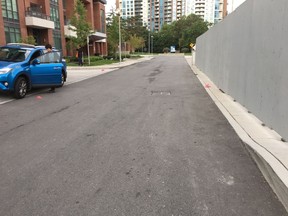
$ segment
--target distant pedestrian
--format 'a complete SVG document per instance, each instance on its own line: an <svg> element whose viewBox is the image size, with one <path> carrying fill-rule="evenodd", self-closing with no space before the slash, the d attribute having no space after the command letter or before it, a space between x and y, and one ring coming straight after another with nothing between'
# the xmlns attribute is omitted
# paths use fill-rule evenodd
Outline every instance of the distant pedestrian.
<svg viewBox="0 0 288 216"><path fill-rule="evenodd" d="M79 46L77 50L78 65L81 66L83 66L83 49Z"/></svg>

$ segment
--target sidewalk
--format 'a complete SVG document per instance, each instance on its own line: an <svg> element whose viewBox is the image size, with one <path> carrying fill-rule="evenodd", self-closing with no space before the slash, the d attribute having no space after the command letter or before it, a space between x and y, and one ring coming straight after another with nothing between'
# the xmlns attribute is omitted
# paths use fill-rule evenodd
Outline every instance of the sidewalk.
<svg viewBox="0 0 288 216"><path fill-rule="evenodd" d="M218 87L202 72L193 64L191 56L185 57L192 70L198 78L212 99L227 119L246 146L248 151L254 159L264 176L288 212L288 143L281 141L281 136L274 131L267 127L258 119L245 108L228 95L220 91Z"/></svg>
<svg viewBox="0 0 288 216"><path fill-rule="evenodd" d="M68 66L68 70L85 70L102 69L115 69L123 67L137 63L144 61L145 61L149 60L153 58L153 56L143 56L142 58L134 59L126 59L123 61L111 64L106 65L94 66Z"/></svg>
<svg viewBox="0 0 288 216"><path fill-rule="evenodd" d="M64 84L67 85L84 80L93 77L113 71L118 69L124 67L145 61L150 60L154 57L152 56L144 56L144 57L137 59L127 59L124 61L117 63L110 64L106 65L96 66L81 66L83 67L77 66L68 66L67 69L68 77L67 82Z"/></svg>

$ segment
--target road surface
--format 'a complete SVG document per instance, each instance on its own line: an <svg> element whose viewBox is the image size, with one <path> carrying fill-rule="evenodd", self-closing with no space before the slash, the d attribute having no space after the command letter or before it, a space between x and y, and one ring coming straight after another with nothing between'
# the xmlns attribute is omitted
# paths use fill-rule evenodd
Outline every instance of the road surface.
<svg viewBox="0 0 288 216"><path fill-rule="evenodd" d="M143 62L57 89L55 93L40 92L24 99L9 102L1 105L0 144L0 215L27 216L75 215L108 216L236 216L287 216L287 213L269 186L230 125L207 94L205 90L191 70L183 56L159 56L150 61Z"/></svg>

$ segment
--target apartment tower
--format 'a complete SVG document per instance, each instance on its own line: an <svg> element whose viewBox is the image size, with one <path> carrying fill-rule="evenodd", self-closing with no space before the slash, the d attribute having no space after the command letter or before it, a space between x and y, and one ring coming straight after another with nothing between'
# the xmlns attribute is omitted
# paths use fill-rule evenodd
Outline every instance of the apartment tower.
<svg viewBox="0 0 288 216"><path fill-rule="evenodd" d="M142 16L143 24L146 25L151 32L156 32L160 30L165 23L170 24L175 21L180 19L183 15L187 16L193 13L203 18L204 20L214 24L222 20L227 14L227 0L142 0L116 0L116 8L121 8L121 17L126 18L139 15Z"/></svg>
<svg viewBox="0 0 288 216"><path fill-rule="evenodd" d="M227 0L187 0L186 13L186 14L190 14L193 13L201 17L206 21L215 24L222 20L226 15L227 17Z"/></svg>
<svg viewBox="0 0 288 216"><path fill-rule="evenodd" d="M121 13L121 17L125 19L137 16L140 17L143 24L145 26L147 25L148 17L148 0L116 0L116 9L120 9Z"/></svg>
<svg viewBox="0 0 288 216"><path fill-rule="evenodd" d="M148 3L148 29L152 32L157 32L161 29L165 22L164 6L166 0L149 0Z"/></svg>
<svg viewBox="0 0 288 216"><path fill-rule="evenodd" d="M204 20L214 24L222 20L227 14L227 0L161 0L149 0L148 7L149 10L148 15L149 30L154 31L159 31L162 27L164 23L169 24L179 19L183 16L187 16L193 13L203 18Z"/></svg>

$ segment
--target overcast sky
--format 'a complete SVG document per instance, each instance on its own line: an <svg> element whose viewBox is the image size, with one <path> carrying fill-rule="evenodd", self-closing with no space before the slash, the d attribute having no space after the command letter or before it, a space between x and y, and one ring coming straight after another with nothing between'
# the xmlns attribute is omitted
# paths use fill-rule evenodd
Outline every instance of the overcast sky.
<svg viewBox="0 0 288 216"><path fill-rule="evenodd" d="M231 12L232 10L232 5L234 10L241 4L246 0L228 0L228 11ZM107 0L106 11L106 13L109 13L110 12L112 7L114 7L115 10L115 0Z"/></svg>
<svg viewBox="0 0 288 216"><path fill-rule="evenodd" d="M113 0L107 0L106 11L106 13L110 13L112 8L116 9L115 6L116 3L115 2L117 1Z"/></svg>
<svg viewBox="0 0 288 216"><path fill-rule="evenodd" d="M244 2L246 1L244 0L228 0L228 8L227 8L229 13L230 12L232 11L232 7L233 5L233 10L234 10L240 5Z"/></svg>

